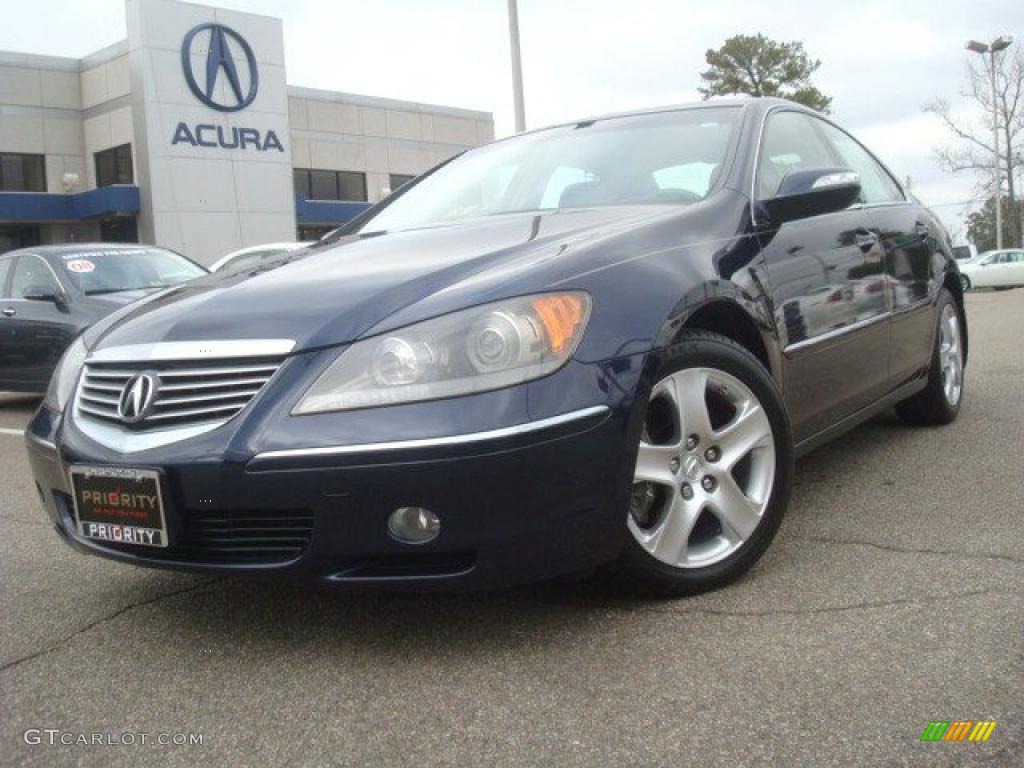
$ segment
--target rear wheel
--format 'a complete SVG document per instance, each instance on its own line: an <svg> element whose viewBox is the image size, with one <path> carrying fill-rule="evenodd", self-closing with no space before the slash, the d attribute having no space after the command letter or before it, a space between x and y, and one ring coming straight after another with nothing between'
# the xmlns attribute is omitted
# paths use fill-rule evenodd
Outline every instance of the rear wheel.
<svg viewBox="0 0 1024 768"><path fill-rule="evenodd" d="M962 289L965 293L971 289L971 282L968 276L961 274L960 279Z"/></svg>
<svg viewBox="0 0 1024 768"><path fill-rule="evenodd" d="M763 553L776 533L787 503L792 478L792 452L789 425L777 387L758 360L740 345L715 333L690 331L672 349L650 395L637 454L631 500L626 522L630 534L621 563L632 580L654 591L670 594L695 593L725 585L750 568Z"/></svg>
<svg viewBox="0 0 1024 768"><path fill-rule="evenodd" d="M908 423L926 425L939 425L951 423L958 415L963 394L964 378L963 337L959 308L947 290L943 289L938 304L938 326L935 336L935 343L926 387L911 397L897 404L896 409L901 419Z"/></svg>

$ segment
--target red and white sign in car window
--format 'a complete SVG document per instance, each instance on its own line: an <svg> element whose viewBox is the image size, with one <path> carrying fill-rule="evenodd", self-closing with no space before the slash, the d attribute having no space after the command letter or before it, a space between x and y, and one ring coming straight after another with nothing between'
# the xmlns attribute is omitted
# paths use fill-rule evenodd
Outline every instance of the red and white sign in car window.
<svg viewBox="0 0 1024 768"><path fill-rule="evenodd" d="M93 262L87 259L75 259L65 263L65 265L68 270L73 273L90 273L95 270L96 266Z"/></svg>

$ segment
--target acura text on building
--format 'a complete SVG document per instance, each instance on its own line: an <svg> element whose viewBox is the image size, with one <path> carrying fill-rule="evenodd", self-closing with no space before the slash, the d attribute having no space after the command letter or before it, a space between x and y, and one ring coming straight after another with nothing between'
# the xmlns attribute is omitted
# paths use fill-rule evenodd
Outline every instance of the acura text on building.
<svg viewBox="0 0 1024 768"><path fill-rule="evenodd" d="M250 147L259 151L275 150L283 152L284 148L274 130L268 130L265 135L255 128L229 128L207 124L199 124L192 129L184 122L178 122L171 144L185 143L202 147L218 147L226 149L246 149Z"/></svg>

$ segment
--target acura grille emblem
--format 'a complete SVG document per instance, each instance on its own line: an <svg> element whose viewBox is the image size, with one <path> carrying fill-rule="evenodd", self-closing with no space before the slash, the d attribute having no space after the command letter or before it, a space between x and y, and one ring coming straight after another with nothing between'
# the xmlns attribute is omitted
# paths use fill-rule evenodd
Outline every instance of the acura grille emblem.
<svg viewBox="0 0 1024 768"><path fill-rule="evenodd" d="M158 380L156 374L145 372L134 376L126 382L120 396L118 406L118 414L123 422L131 424L139 422L148 415L154 400L158 385Z"/></svg>

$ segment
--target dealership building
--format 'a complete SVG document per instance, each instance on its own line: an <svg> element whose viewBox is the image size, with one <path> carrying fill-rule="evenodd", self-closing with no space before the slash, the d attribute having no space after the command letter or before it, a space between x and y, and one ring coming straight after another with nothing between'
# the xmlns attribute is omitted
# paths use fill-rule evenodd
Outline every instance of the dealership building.
<svg viewBox="0 0 1024 768"><path fill-rule="evenodd" d="M299 87L287 84L281 19L168 0L126 0L127 39L81 59L0 51L0 252L29 245L102 240L151 243L171 248L207 265L232 250L261 243L311 239L347 220L407 180L459 152L493 139L494 125L491 113Z"/></svg>

